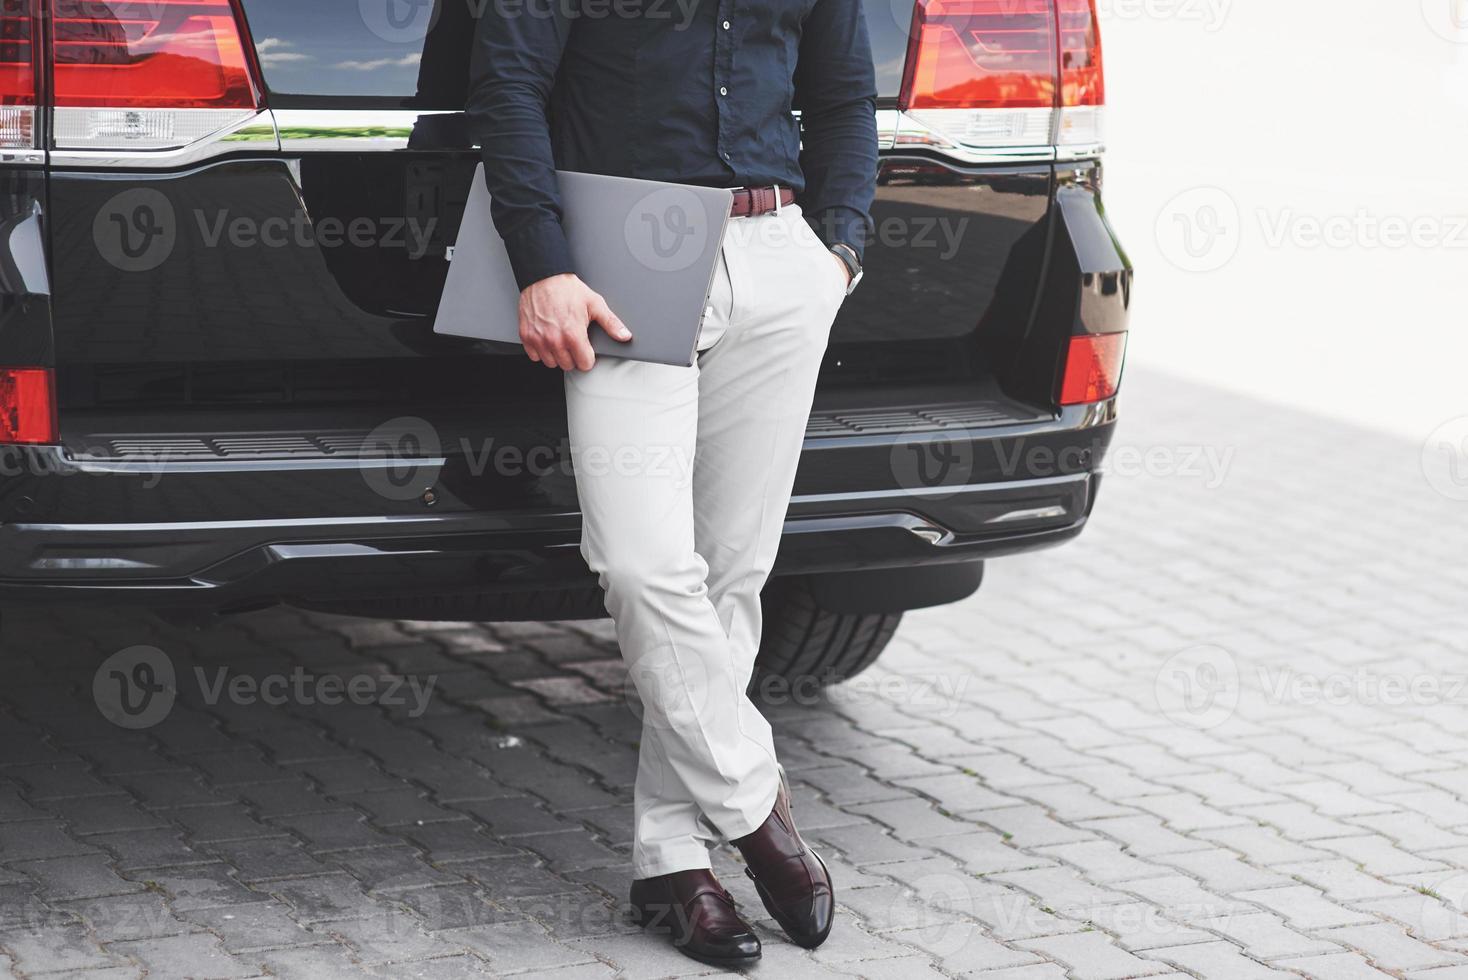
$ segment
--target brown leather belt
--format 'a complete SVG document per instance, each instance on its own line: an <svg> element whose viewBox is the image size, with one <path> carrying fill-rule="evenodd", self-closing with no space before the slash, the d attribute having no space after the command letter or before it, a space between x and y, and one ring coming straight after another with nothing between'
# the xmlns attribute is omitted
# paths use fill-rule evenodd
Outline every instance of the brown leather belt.
<svg viewBox="0 0 1468 980"><path fill-rule="evenodd" d="M795 191L785 187L766 186L735 189L731 211L731 217L757 216L775 212L795 202Z"/></svg>

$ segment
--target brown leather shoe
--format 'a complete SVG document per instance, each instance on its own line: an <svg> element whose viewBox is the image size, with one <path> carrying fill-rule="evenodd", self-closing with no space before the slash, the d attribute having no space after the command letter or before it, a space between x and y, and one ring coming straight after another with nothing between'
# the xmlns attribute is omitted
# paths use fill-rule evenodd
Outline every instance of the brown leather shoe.
<svg viewBox="0 0 1468 980"><path fill-rule="evenodd" d="M737 968L758 961L761 956L761 943L748 924L738 915L732 898L710 870L689 870L634 881L630 890L634 921L646 929L669 935L675 948L690 958L711 965Z"/></svg>
<svg viewBox="0 0 1468 980"><path fill-rule="evenodd" d="M747 865L747 873L753 881L766 909L794 942L803 947L812 949L821 945L830 933L834 918L834 892L829 872L821 859L804 842L795 826L791 812L788 790L782 781L775 805L767 820L754 832L733 842L743 855Z"/></svg>

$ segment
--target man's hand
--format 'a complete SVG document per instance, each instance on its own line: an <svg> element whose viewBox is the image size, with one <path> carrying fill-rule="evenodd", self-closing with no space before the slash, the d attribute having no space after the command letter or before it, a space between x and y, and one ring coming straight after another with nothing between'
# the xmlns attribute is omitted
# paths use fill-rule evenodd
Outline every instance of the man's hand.
<svg viewBox="0 0 1468 980"><path fill-rule="evenodd" d="M549 277L534 283L522 291L519 304L519 333L529 358L552 368L587 371L595 364L595 356L588 338L589 324L595 322L617 341L626 342L632 339L631 332L610 309L602 296L592 290L574 274L567 273Z"/></svg>

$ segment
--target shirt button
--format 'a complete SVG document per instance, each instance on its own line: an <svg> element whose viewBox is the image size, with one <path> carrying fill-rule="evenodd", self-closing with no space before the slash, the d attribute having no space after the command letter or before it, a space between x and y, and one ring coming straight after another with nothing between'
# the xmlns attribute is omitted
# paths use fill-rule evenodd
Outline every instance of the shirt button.
<svg viewBox="0 0 1468 980"><path fill-rule="evenodd" d="M723 157L726 161L731 159L731 154L727 151L723 153Z"/></svg>
<svg viewBox="0 0 1468 980"><path fill-rule="evenodd" d="M724 30L728 30L732 27L730 21L726 20L722 22L722 27Z"/></svg>
<svg viewBox="0 0 1468 980"><path fill-rule="evenodd" d="M727 96L728 92L727 87L721 86L719 90L721 96Z"/></svg>

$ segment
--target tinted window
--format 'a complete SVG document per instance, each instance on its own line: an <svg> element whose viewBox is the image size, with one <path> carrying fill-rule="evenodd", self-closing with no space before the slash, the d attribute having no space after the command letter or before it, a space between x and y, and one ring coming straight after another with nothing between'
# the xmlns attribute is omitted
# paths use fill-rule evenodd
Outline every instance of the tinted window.
<svg viewBox="0 0 1468 980"><path fill-rule="evenodd" d="M466 97L469 54L475 15L484 6L474 0L242 0L268 91L276 95L369 97L433 108L462 108Z"/></svg>

